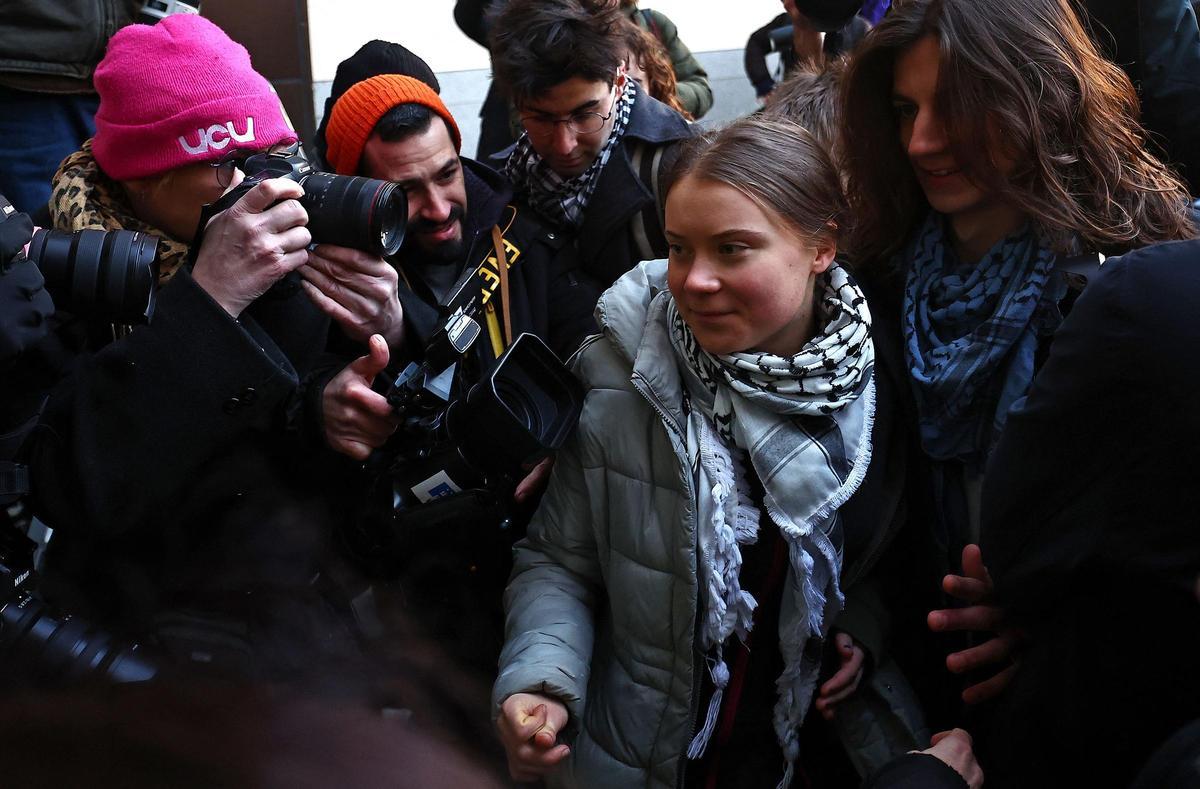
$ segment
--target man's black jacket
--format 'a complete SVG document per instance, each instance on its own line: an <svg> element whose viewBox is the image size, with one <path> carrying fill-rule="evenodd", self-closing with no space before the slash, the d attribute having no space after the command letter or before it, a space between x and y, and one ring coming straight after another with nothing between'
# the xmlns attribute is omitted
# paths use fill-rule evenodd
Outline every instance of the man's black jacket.
<svg viewBox="0 0 1200 789"><path fill-rule="evenodd" d="M666 197L662 187L678 155L678 144L694 134L693 128L681 115L637 88L637 96L624 134L601 173L595 190L588 203L582 225L573 235L580 267L606 288L642 260L666 257L667 248L661 225L661 209ZM512 147L492 157L501 166L513 151Z"/></svg>
<svg viewBox="0 0 1200 789"><path fill-rule="evenodd" d="M1029 636L1014 679L1001 702L999 725L984 744L994 760L983 766L991 786L1125 786L1162 740L1200 714L1200 607L1195 595L1200 563L1197 515L1200 510L1200 466L1193 457L1200 438L1196 349L1200 344L1200 240L1151 246L1107 261L1089 283L1056 336L1048 359L1035 378L1025 401L1014 407L988 467L983 494L982 552L994 582L997 601Z"/></svg>
<svg viewBox="0 0 1200 789"><path fill-rule="evenodd" d="M194 282L185 268L160 291L154 320L114 343L91 342L53 392L32 441L30 461L37 514L56 531L47 554L44 590L53 601L129 638L151 638L185 662L198 661L219 673L278 680L298 677L353 642L324 595L311 583L326 559L328 498L323 497L311 455L298 442L299 384L324 346L328 322L294 281L286 281L258 300L236 322Z"/></svg>

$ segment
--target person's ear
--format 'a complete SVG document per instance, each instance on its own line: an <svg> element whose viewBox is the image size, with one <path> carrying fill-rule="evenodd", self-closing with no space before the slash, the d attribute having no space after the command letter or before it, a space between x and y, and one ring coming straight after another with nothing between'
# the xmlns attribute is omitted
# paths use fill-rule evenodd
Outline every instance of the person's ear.
<svg viewBox="0 0 1200 789"><path fill-rule="evenodd" d="M816 243L816 253L812 266L812 270L814 274L824 273L833 263L837 253L836 242L823 240Z"/></svg>

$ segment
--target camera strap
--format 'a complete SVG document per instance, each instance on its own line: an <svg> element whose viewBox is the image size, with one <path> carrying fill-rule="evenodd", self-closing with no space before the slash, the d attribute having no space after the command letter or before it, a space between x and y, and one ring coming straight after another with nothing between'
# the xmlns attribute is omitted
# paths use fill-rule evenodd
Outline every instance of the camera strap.
<svg viewBox="0 0 1200 789"><path fill-rule="evenodd" d="M503 325L503 334L498 336L500 329L492 302L489 301L487 316L488 328L495 356L499 358L507 347L512 344L513 339L508 276L508 264L501 232L498 225L494 225L491 232L493 244L496 256L496 265L500 283L499 285Z"/></svg>

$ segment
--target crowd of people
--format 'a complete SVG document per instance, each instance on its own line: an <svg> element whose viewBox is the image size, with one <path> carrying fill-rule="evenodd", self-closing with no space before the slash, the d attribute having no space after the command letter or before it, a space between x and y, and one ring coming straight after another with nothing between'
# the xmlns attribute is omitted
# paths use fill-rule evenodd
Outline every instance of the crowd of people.
<svg viewBox="0 0 1200 789"><path fill-rule="evenodd" d="M479 158L463 156L461 130L416 42L369 41L340 65L315 138L303 141L246 49L201 14L177 13L131 25L135 4L72 1L62 18L111 26L93 63L40 64L18 41L62 42L77 26L47 26L45 4L0 27L0 106L48 113L86 135L65 158L10 134L1 139L0 256L0 686L0 727L16 742L12 775L31 785L494 786L510 780L566 787L1192 787L1200 785L1200 477L1187 458L1200 433L1191 362L1200 341L1200 28L1189 0L783 0L785 12L750 37L744 61L762 108L720 127L698 123L715 101L704 70L668 17L629 0L458 0L455 21L490 52L495 82L483 107ZM103 308L133 298L139 272L147 282L143 321L133 326ZM94 97L46 99L48 78L83 80ZM129 238L150 239L152 262L123 251ZM35 519L49 528L35 559L26 534ZM74 747L88 760L55 761Z"/></svg>

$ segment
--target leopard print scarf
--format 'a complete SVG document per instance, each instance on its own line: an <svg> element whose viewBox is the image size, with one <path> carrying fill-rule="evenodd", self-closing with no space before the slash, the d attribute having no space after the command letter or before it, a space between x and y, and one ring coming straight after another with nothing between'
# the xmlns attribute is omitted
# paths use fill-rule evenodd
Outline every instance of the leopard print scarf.
<svg viewBox="0 0 1200 789"><path fill-rule="evenodd" d="M54 229L71 232L83 229L116 230L120 229L143 232L158 237L159 286L164 285L187 260L188 246L169 238L166 233L142 221L135 216L121 185L107 176L98 165L92 154L92 140L87 140L81 149L65 159L54 176L49 207Z"/></svg>

